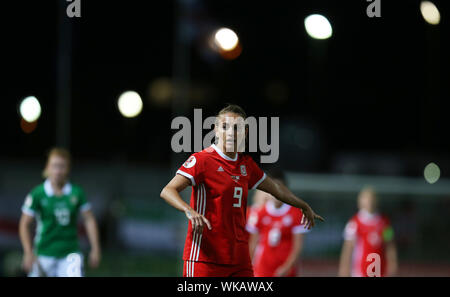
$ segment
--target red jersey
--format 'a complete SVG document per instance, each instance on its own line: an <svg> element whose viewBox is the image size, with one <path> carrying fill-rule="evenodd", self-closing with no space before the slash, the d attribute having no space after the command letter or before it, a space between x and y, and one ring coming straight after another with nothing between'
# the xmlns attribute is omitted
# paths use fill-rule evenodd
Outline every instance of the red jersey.
<svg viewBox="0 0 450 297"><path fill-rule="evenodd" d="M270 200L265 205L258 210L251 213L247 225L247 230L251 233L259 233L259 240L255 251L253 263L254 263L254 275L260 277L273 277L276 271L287 259L292 250L293 244L293 234L309 232L301 222L303 214L301 210L286 204L277 209ZM294 266L288 275L295 276L298 267Z"/></svg>
<svg viewBox="0 0 450 297"><path fill-rule="evenodd" d="M199 261L220 264L237 264L250 263L248 243L248 235L245 229L248 189L255 188L267 177L249 155L237 154L234 159L229 158L214 145L200 152L192 154L189 158L179 169L177 173L190 179L192 187L190 206L200 214L205 216L211 224L212 230L204 228L202 234L194 234L190 220L184 249L183 260L193 262Z"/></svg>
<svg viewBox="0 0 450 297"><path fill-rule="evenodd" d="M393 239L393 230L387 217L377 214L370 214L365 211L360 211L355 215L353 216L347 224L344 231L344 239L355 241L355 244L352 257L352 276L361 277L368 277L367 272L368 266L374 261L367 255L374 253L378 254L380 257L380 272L381 276L385 276L386 270L385 243Z"/></svg>

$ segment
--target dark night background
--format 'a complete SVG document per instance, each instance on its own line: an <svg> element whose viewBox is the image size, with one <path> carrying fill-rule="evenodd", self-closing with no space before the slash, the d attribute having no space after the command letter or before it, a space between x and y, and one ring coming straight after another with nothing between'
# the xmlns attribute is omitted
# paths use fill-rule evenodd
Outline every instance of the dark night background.
<svg viewBox="0 0 450 297"><path fill-rule="evenodd" d="M193 5L191 18L194 28L207 32L209 27L228 26L238 33L244 50L239 57L231 61L205 55L201 35L193 36L190 54L190 81L211 88L208 97L190 101L191 107L203 108L205 117L213 114L228 101L242 105L250 115L300 119L315 126L323 140L322 155L318 164L308 170L330 172L333 154L342 151L377 152L393 154L399 157L420 155L444 158L450 149L450 142L447 131L450 122L445 104L449 94L449 49L446 41L449 35L446 1L437 2L443 15L441 25L434 27L424 22L418 9L419 1L382 1L382 18L368 18L365 12L368 2L360 1L287 1L267 2L245 1L202 1ZM71 137L71 148L76 158L109 160L124 153L131 162L168 162L170 158L171 116L170 106L156 106L146 99L148 84L159 77L171 77L173 73L175 4L171 1L82 1L82 18L73 18ZM2 8L4 12L2 42L3 104L1 108L4 134L1 153L4 158L41 158L45 150L56 142L55 133L56 67L58 10L56 1L10 2ZM17 107L22 97L33 94L40 100L43 111L36 130L29 135L20 130ZM333 37L325 41L311 40L303 28L304 16L320 11L328 17L333 27ZM140 116L132 120L122 118L117 109L116 101L121 91L133 89L143 96L144 110ZM272 81L283 82L287 88L287 96L281 103L265 97L264 87ZM406 174L421 173L412 168Z"/></svg>
<svg viewBox="0 0 450 297"><path fill-rule="evenodd" d="M438 26L426 24L419 9L421 1L381 1L381 18L369 18L366 14L367 0L241 1L201 0L157 1L105 1L81 0L81 18L67 18L65 8L71 3L64 0L41 1L3 1L0 7L1 72L0 115L2 134L0 147L0 275L14 275L22 257L17 228L22 202L30 188L43 181L40 176L48 149L61 144L61 114L69 114L70 131L66 140L75 161L71 177L85 188L100 224L104 261L99 271L87 271L88 275L180 276L182 269L180 256L185 237L186 219L159 198L159 192L188 154L174 154L169 143L175 131L170 129L172 119L179 114L192 118L194 108L203 108L203 119L214 114L228 102L240 104L250 116L280 117L280 159L275 165L287 171L292 191L311 202L327 220L308 235L303 255L306 275L335 275L342 241L342 229L356 210L356 197L362 185L373 184L379 191L383 209L391 217L397 236L402 276L449 275L450 237L445 236L449 227L450 119L446 103L450 96L449 1L433 0L442 15ZM208 40L219 27L229 27L237 33L243 51L235 60L226 60L208 47ZM43 110L35 130L24 134L18 109L23 98L32 95L38 98ZM326 16L333 27L333 36L325 41L309 38L304 26L305 17L315 12ZM123 118L117 107L118 96L129 89L141 94L144 106L141 114L135 118ZM440 167L440 180L432 185L424 180L424 167L432 161ZM157 101L152 91L161 80L172 86L168 101ZM184 69L188 86L184 93L174 88ZM62 92L70 95L70 106L58 108ZM185 36L187 46L183 48L177 36ZM11 270L6 267L8 261L16 261ZM65 57L71 67L60 66ZM68 84L61 88L60 82L65 76Z"/></svg>

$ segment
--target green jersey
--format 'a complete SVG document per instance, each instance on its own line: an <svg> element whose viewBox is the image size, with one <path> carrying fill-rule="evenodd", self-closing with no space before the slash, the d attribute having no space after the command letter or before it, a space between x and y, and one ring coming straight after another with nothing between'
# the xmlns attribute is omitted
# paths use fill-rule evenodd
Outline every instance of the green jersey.
<svg viewBox="0 0 450 297"><path fill-rule="evenodd" d="M34 188L28 195L22 208L22 212L28 215L35 217L37 221L37 227L34 245L37 255L51 256L57 258L62 258L71 253L80 251L77 230L77 221L79 212L90 209L90 205L86 200L85 194L79 186L68 183L63 187L63 193L60 197L55 195L48 179L44 183Z"/></svg>

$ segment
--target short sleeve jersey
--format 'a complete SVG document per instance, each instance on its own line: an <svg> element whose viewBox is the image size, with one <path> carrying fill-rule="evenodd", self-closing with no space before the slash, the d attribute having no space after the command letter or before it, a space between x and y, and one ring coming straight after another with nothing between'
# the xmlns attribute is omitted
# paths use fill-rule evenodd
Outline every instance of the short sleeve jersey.
<svg viewBox="0 0 450 297"><path fill-rule="evenodd" d="M264 206L255 212L251 213L247 225L247 230L251 233L255 233L259 234L259 238L254 257L254 270L256 276L274 276L276 270L286 261L292 250L293 244L294 234L308 233L310 231L301 223L303 215L301 210L284 203L280 208L276 208L272 202L268 201Z"/></svg>
<svg viewBox="0 0 450 297"><path fill-rule="evenodd" d="M90 205L87 201L83 190L78 185L67 183L63 188L63 194L60 196L56 196L51 186L50 181L46 180L44 183L36 187L28 194L22 207L22 212L37 219L37 228L34 242L37 255L52 256L50 257L62 258L73 252L79 252L80 250L77 233L77 220L79 212L90 209Z"/></svg>
<svg viewBox="0 0 450 297"><path fill-rule="evenodd" d="M367 270L372 261L367 259L370 254L375 253L379 255L380 259L380 264L381 276L385 275L386 270L385 247L385 243L392 240L394 235L389 219L385 216L377 214L370 215L364 212L360 211L350 219L345 228L344 233L344 240L351 240L355 242L352 258L352 276L357 276L362 277L367 276Z"/></svg>
<svg viewBox="0 0 450 297"><path fill-rule="evenodd" d="M256 188L266 177L265 173L260 169L250 156L238 153L234 159L227 156L214 145L213 145L200 152L192 154L184 164L178 169L177 174L184 176L190 180L192 185L192 191L190 205L194 210L203 215L209 220L212 226L212 230L204 228L202 234L195 234L189 221L183 256L184 261L197 261L221 264L241 264L250 262L248 247L248 234L246 230L247 196L249 189Z"/></svg>

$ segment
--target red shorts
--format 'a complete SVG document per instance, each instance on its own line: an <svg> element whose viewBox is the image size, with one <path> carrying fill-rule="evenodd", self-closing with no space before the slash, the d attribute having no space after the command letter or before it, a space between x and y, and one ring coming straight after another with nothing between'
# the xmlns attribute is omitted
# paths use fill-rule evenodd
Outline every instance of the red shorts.
<svg viewBox="0 0 450 297"><path fill-rule="evenodd" d="M253 270L251 263L248 263L244 265L241 264L235 265L219 264L203 262L184 261L183 277L254 277Z"/></svg>

